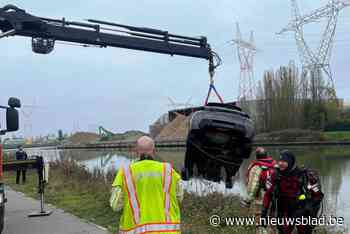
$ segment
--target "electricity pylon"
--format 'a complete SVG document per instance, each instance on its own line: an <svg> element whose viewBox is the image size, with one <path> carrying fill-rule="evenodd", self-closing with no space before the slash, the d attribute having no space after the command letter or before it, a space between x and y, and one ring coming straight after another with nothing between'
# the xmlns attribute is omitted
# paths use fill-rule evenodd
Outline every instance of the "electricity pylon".
<svg viewBox="0 0 350 234"><path fill-rule="evenodd" d="M278 34L281 34L288 31L294 32L296 42L303 69L303 73L306 77L308 73L312 72L321 76L320 72L322 71L328 76L327 86L334 89L334 81L330 63L336 28L339 12L346 7L350 5L350 0L330 0L327 5L317 9L308 14L302 15L301 14L297 4L296 0L291 0L292 10L292 16L293 18L286 27L281 30ZM318 22L322 19L327 19L327 24L323 33L317 50L313 51L304 39L304 33L303 26L310 23Z"/></svg>
<svg viewBox="0 0 350 234"><path fill-rule="evenodd" d="M237 46L237 55L239 60L240 66L240 75L238 91L238 101L242 101L253 100L255 99L255 89L254 68L254 57L257 51L257 49L254 43L254 36L252 30L250 36L250 41L243 41L238 22L236 24L236 38L232 40Z"/></svg>

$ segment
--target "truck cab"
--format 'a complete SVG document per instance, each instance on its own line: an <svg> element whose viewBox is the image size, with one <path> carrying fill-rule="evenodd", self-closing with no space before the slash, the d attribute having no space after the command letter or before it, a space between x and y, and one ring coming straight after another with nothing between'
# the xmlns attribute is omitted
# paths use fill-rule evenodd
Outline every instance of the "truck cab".
<svg viewBox="0 0 350 234"><path fill-rule="evenodd" d="M19 128L19 119L18 110L15 108L20 108L21 106L20 100L16 98L11 97L8 101L8 106L0 106L0 111L1 109L5 110L6 125L3 129L1 125L0 127L0 135L4 135L8 132L13 132L18 130ZM3 179L3 150L1 142L0 145L0 233L2 232L4 227L5 205L6 200L5 195L5 191ZM1 114L0 118L4 117Z"/></svg>

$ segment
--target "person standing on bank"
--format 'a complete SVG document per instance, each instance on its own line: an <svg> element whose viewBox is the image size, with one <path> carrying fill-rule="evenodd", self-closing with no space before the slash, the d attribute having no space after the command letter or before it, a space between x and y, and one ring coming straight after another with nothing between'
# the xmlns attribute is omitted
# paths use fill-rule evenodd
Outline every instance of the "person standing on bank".
<svg viewBox="0 0 350 234"><path fill-rule="evenodd" d="M278 168L273 169L268 178L266 184L267 190L264 195L263 206L261 213L263 218L267 219L269 213L275 213L275 217L280 218L280 220L287 220L291 218L316 218L322 202L324 195L321 189L320 179L317 171L307 168L297 166L295 155L290 151L284 150L280 152L280 157L278 163ZM278 226L279 234L291 234L296 229L298 234L311 234L314 228L310 223L305 225L304 224L294 225L285 221L284 222L280 222Z"/></svg>
<svg viewBox="0 0 350 234"><path fill-rule="evenodd" d="M18 146L18 150L16 152L16 160L27 160L28 158L27 153L24 151L22 145ZM24 168L22 168L17 170L16 179L16 184L19 184L21 175L22 173L22 183L25 184L26 180L26 169Z"/></svg>
<svg viewBox="0 0 350 234"><path fill-rule="evenodd" d="M110 206L115 211L123 210L120 221L119 230L119 234L137 234L152 233L154 234L181 233L180 226L180 209L179 204L183 198L183 190L180 184L181 177L172 167L169 163L163 163L154 160L155 154L155 143L149 136L143 136L137 140L136 150L139 160L123 167L119 170L112 185L112 193L110 199Z"/></svg>
<svg viewBox="0 0 350 234"><path fill-rule="evenodd" d="M255 150L256 155L256 159L252 161L248 167L246 176L247 178L246 184L247 186L247 197L241 201L241 206L245 207L250 209L257 221L261 216L261 212L263 205L263 200L266 189L266 181L269 176L270 171L275 167L276 161L272 157L268 155L267 151L262 147L257 147L256 152ZM268 233L264 227L257 225L255 232L257 234L263 234Z"/></svg>

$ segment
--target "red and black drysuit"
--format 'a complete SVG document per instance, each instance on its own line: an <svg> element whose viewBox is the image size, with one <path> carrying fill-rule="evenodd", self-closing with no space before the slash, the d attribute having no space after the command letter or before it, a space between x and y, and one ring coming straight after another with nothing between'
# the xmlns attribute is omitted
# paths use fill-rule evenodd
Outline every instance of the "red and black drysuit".
<svg viewBox="0 0 350 234"><path fill-rule="evenodd" d="M316 217L323 197L323 194L320 189L319 181L309 173L306 169L302 169L294 166L294 168L285 172L280 172L279 169L273 169L270 174L270 176L267 180L266 185L267 190L265 193L263 201L263 216L267 217L267 212L270 208L275 209L278 218L294 218L303 216L304 217ZM279 233L288 234L292 233L295 227L284 223L284 225L278 226ZM299 234L307 234L312 233L312 226L308 225L306 226L300 225L296 227ZM298 197L303 194L307 197L304 201L298 200Z"/></svg>

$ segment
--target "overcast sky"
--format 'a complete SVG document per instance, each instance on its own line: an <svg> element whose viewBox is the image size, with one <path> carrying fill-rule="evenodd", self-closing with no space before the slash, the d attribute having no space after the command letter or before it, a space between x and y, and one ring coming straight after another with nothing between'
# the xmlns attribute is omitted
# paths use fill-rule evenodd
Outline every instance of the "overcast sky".
<svg viewBox="0 0 350 234"><path fill-rule="evenodd" d="M31 125L34 135L56 133L59 128L66 132L92 130L100 125L112 131L117 132L133 129L148 131L148 126L171 107L167 97L171 97L176 102L184 103L192 96L191 103L197 105L203 103L208 87L207 60L165 55L115 48L88 48L58 44L50 55L40 55L32 53L30 38L11 37L0 40L1 104L5 104L9 96L19 97L24 105L35 105L36 109L25 107L21 116L22 133L28 134ZM87 18L92 18L136 26L155 28L186 36L206 36L214 49L223 58L223 65L218 69L216 77L216 87L226 101L233 101L237 97L238 89L239 65L234 45L227 43L235 37L235 22L239 22L243 36L248 39L250 30L254 30L256 45L260 50L255 59L255 78L260 81L264 70L279 67L293 59L300 63L296 48L293 33L287 33L281 37L275 34L291 20L290 0L270 0L261 1L253 0L238 1L226 0L198 0L194 1L182 0L135 0L123 1L107 0L69 1L15 0L13 1L0 1L1 5L14 4L32 14L41 17L60 18L64 17L68 20L80 21ZM347 76L349 64L350 45L348 37L350 13L350 7L340 13L332 59L332 64L338 96L350 100ZM316 47L320 37L321 28L325 25L321 23L305 26L305 36L312 47ZM300 8L304 14L326 4L327 0L298 0Z"/></svg>

